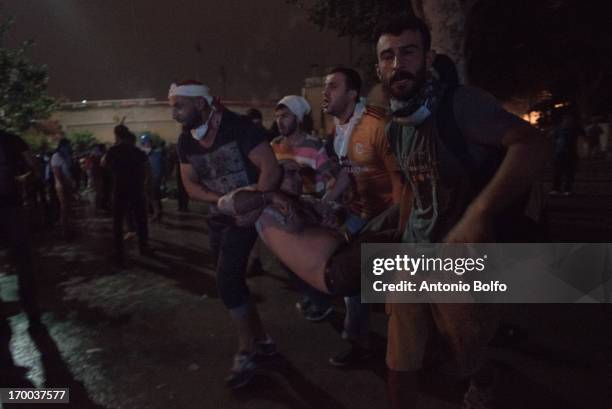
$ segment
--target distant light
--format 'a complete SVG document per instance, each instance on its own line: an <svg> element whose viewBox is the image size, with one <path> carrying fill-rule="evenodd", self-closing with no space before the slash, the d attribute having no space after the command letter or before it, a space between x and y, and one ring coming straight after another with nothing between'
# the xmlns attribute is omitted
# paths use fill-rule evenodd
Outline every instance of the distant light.
<svg viewBox="0 0 612 409"><path fill-rule="evenodd" d="M83 102L81 103L86 104L87 102L87 100L85 99L81 101Z"/></svg>
<svg viewBox="0 0 612 409"><path fill-rule="evenodd" d="M538 122L541 117L541 112L536 111L532 111L527 114L523 115L523 119L533 125L537 125Z"/></svg>
<svg viewBox="0 0 612 409"><path fill-rule="evenodd" d="M554 108L561 108L567 106L567 104L565 103L558 103L554 105Z"/></svg>

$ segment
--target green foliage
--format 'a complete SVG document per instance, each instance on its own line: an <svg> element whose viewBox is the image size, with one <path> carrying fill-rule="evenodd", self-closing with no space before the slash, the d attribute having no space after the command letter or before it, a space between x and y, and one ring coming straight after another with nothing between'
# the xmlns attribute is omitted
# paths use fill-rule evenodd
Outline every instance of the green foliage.
<svg viewBox="0 0 612 409"><path fill-rule="evenodd" d="M316 0L312 1L298 0L285 0L290 3L307 10L310 21L319 27L336 31L339 36L349 36L354 37L365 43L369 43L373 40L380 23L399 14L412 12L410 0Z"/></svg>
<svg viewBox="0 0 612 409"><path fill-rule="evenodd" d="M92 132L87 130L82 131L77 131L70 133L67 137L70 141L72 145L73 150L78 153L86 151L94 146L95 144L99 143Z"/></svg>
<svg viewBox="0 0 612 409"><path fill-rule="evenodd" d="M31 151L37 154L49 151L54 148L50 144L47 136L44 134L32 128L30 128L20 135L29 146Z"/></svg>
<svg viewBox="0 0 612 409"><path fill-rule="evenodd" d="M403 14L413 14L411 0L286 0L286 2L306 10L310 21L321 29L328 29L334 31L341 37L352 37L366 47L358 47L353 64L354 68L361 69L365 75L363 79L367 88L369 84L376 82L376 75L374 67L376 62L376 58L372 46L381 24L396 16Z"/></svg>
<svg viewBox="0 0 612 409"><path fill-rule="evenodd" d="M46 94L48 77L46 65L36 64L30 61L26 54L29 48L34 44L30 41L25 41L17 49L8 49L5 45L7 34L12 26L13 20L0 17L3 21L0 21L0 128L15 133L21 133L30 127L32 120L47 118L53 110L55 105L54 100Z"/></svg>

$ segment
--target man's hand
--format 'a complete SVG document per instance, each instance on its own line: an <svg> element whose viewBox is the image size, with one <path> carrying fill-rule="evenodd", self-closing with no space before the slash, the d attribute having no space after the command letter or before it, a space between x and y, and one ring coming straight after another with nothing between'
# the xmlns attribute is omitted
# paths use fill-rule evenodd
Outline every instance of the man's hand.
<svg viewBox="0 0 612 409"><path fill-rule="evenodd" d="M15 179L18 183L25 183L33 176L32 172L28 172L21 175L16 176Z"/></svg>
<svg viewBox="0 0 612 409"><path fill-rule="evenodd" d="M279 192L271 192L270 195L270 201L283 215L289 219L293 218L297 213L298 206L295 200L287 195Z"/></svg>

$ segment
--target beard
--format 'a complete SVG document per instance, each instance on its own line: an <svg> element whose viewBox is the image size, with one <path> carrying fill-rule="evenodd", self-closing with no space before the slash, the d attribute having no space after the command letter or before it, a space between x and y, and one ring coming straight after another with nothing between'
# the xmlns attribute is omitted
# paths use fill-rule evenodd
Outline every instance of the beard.
<svg viewBox="0 0 612 409"><path fill-rule="evenodd" d="M202 124L202 117L200 113L196 110L194 110L181 121L180 121L183 126L184 129L190 130L195 129Z"/></svg>
<svg viewBox="0 0 612 409"><path fill-rule="evenodd" d="M279 130L282 136L288 136L294 133L297 129L298 125L297 121L294 121L290 124L286 126L288 127L284 128L280 128L279 126Z"/></svg>
<svg viewBox="0 0 612 409"><path fill-rule="evenodd" d="M383 88L388 95L395 99L402 100L408 100L415 96L426 81L427 77L427 72L424 64L415 74L404 70L398 71L382 82ZM410 81L411 83L400 86L395 86L393 85L401 82L402 81Z"/></svg>

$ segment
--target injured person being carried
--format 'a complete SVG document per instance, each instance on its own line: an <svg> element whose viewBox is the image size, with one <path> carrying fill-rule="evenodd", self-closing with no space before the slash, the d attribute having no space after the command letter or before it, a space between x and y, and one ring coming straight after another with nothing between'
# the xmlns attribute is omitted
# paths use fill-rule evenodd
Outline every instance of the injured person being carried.
<svg viewBox="0 0 612 409"><path fill-rule="evenodd" d="M360 289L360 243L367 241L377 242L392 241L392 235L398 222L398 212L396 206L375 219L364 228L357 237L351 237L341 228L347 215L347 210L343 205L333 202L301 195L301 179L299 175L299 165L293 161L281 161L284 173L280 190L272 192L261 192L252 187L239 188L221 197L218 202L220 212L233 217L238 225L246 225L255 224L260 237L275 256L305 282L318 289L332 294L345 296L357 294Z"/></svg>

